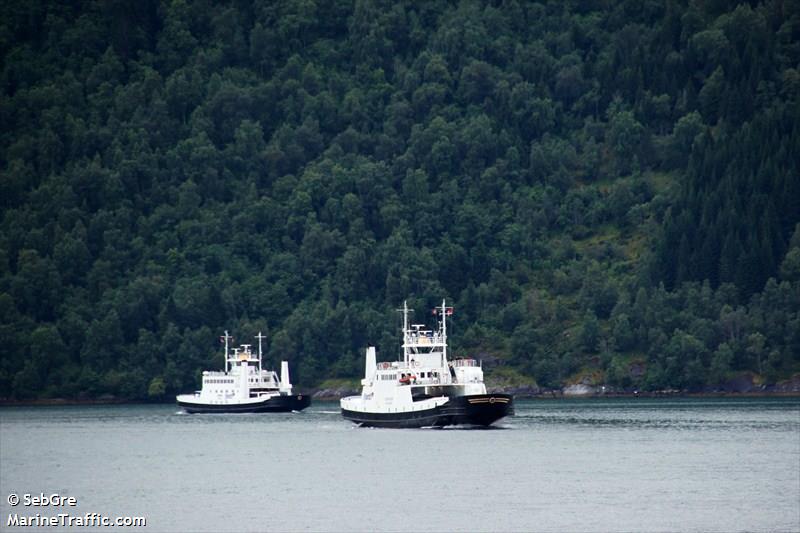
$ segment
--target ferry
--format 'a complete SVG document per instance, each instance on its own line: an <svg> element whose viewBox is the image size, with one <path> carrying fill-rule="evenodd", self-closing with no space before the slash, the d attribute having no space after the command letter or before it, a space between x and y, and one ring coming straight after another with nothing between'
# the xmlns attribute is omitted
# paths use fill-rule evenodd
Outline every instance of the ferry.
<svg viewBox="0 0 800 533"><path fill-rule="evenodd" d="M440 427L452 425L487 426L502 418L514 414L512 395L487 393L481 363L471 358L458 358L448 362L447 319L454 312L443 299L441 307L434 309L433 313L438 316L438 327L435 331L426 329L424 324L409 324L409 309L405 301L403 307L403 355L400 361L376 362L376 352L373 346L367 347L365 368L361 395L342 398L340 404L342 416L361 426L397 428Z"/></svg>
<svg viewBox="0 0 800 533"><path fill-rule="evenodd" d="M227 331L221 339L224 343L225 371L204 371L202 378L202 389L191 394L183 394L176 397L178 405L187 413L255 413L300 411L310 405L310 396L292 393L287 361L282 361L280 378L275 371L262 369L262 341L265 337L260 333L254 338L258 339L258 352L254 355L249 344L243 344L238 348L228 349L232 338Z"/></svg>

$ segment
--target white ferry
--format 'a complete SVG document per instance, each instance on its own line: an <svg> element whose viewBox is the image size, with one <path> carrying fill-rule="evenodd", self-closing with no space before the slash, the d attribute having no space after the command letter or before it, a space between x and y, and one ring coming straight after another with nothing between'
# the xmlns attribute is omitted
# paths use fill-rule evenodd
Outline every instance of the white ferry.
<svg viewBox="0 0 800 533"><path fill-rule="evenodd" d="M256 337L258 341L258 351L257 355L252 352L248 343L229 351L229 344L232 339L225 330L224 340L225 348L225 371L203 371L202 389L192 394L183 394L176 397L177 403L188 413L250 413L299 411L309 406L311 397L302 395L294 395L289 377L288 362L282 360L280 379L276 372L262 369L262 341L265 337L259 333Z"/></svg>
<svg viewBox="0 0 800 533"><path fill-rule="evenodd" d="M483 380L483 371L479 362L470 358L462 358L448 362L447 341L447 318L453 311L443 300L441 308L433 309L439 320L438 329L434 331L425 329L425 324L408 324L409 309L404 301L403 310L403 360L376 363L375 347L368 347L366 353L366 366L361 395L342 398L340 402L341 412L344 417L362 426L411 428L420 427L437 427L461 424L487 426L501 418L513 414L513 397L507 394L488 394Z"/></svg>

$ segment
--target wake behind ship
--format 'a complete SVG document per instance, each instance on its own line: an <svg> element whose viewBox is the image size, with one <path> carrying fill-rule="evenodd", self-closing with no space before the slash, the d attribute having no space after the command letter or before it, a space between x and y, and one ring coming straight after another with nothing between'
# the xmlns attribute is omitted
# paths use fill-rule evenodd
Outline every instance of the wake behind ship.
<svg viewBox="0 0 800 533"><path fill-rule="evenodd" d="M189 394L177 395L177 404L188 413L254 413L299 411L309 406L311 397L293 394L289 377L288 362L282 360L280 379L276 372L262 369L262 349L261 342L264 337L259 333L256 337L259 342L257 355L252 352L248 343L229 351L229 342L231 338L226 330L223 338L225 345L225 371L203 371L202 390Z"/></svg>
<svg viewBox="0 0 800 533"><path fill-rule="evenodd" d="M507 394L488 394L483 380L483 371L478 361L470 358L458 359L448 363L447 354L447 317L453 313L443 300L441 307L433 311L439 318L438 330L434 331L424 329L424 324L408 324L409 309L404 301L403 310L403 360L376 363L375 347L367 347L365 376L362 380L362 394L340 399L341 414L346 418L362 426L390 427L397 428L437 427L452 425L470 425L487 426L504 417L513 414L513 397Z"/></svg>

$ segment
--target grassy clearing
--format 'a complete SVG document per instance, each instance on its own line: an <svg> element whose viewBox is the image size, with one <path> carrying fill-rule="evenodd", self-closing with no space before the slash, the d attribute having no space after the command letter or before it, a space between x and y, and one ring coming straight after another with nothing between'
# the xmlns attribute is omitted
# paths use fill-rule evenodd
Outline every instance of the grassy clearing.
<svg viewBox="0 0 800 533"><path fill-rule="evenodd" d="M578 384L582 384L595 386L604 383L605 379L605 373L602 369L586 367L584 367L564 381L569 385Z"/></svg>
<svg viewBox="0 0 800 533"><path fill-rule="evenodd" d="M667 190L677 182L676 176L672 173L666 172L645 172L643 177L653 189L654 193L659 194L666 192Z"/></svg>
<svg viewBox="0 0 800 533"><path fill-rule="evenodd" d="M320 383L317 388L322 390L327 389L344 389L357 390L361 388L360 379L336 378L328 378Z"/></svg>

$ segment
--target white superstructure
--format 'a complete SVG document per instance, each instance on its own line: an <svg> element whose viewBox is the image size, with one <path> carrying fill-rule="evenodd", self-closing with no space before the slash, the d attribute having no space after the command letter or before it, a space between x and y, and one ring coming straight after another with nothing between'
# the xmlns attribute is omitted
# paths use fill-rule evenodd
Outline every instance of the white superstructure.
<svg viewBox="0 0 800 533"><path fill-rule="evenodd" d="M287 361L282 361L280 378L276 372L262 368L262 341L265 337L260 333L255 337L258 341L258 353L253 353L250 344L243 344L237 348L229 348L232 338L226 330L223 339L225 348L224 355L224 371L204 371L202 375L202 389L191 394L178 395L176 399L179 405L191 412L244 411L261 407L280 408L285 402L269 401L290 397L294 400L289 407L296 408L301 397L293 398Z"/></svg>
<svg viewBox="0 0 800 533"><path fill-rule="evenodd" d="M442 305L433 311L438 317L438 330L426 330L424 324L409 324L409 310L405 301L403 307L403 360L388 362L376 362L375 347L368 347L366 354L365 377L361 380L362 388L361 395L343 398L340 403L343 412L380 414L411 413L427 411L443 406L456 397L487 394L480 362L473 359L458 359L448 362L447 329L447 317L452 314L452 308L448 308L444 299Z"/></svg>

